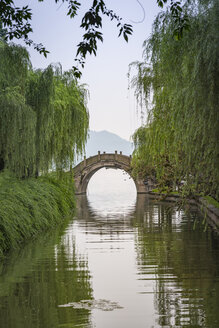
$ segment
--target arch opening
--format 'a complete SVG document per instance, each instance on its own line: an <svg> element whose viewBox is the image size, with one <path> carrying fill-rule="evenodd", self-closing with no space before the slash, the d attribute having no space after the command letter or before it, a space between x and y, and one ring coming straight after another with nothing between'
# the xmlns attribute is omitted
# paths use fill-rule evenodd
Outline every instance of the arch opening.
<svg viewBox="0 0 219 328"><path fill-rule="evenodd" d="M99 169L93 173L88 182L87 188L87 192L88 194L95 193L113 193L117 194L121 192L125 193L129 193L130 192L136 195L137 191L135 183L133 179L125 170L113 168L101 168Z"/></svg>
<svg viewBox="0 0 219 328"><path fill-rule="evenodd" d="M88 183L87 190L87 195L88 201L95 212L112 219L112 218L127 214L133 207L136 203L137 191L134 180L132 178L128 173L121 169L109 168L101 168L93 174Z"/></svg>

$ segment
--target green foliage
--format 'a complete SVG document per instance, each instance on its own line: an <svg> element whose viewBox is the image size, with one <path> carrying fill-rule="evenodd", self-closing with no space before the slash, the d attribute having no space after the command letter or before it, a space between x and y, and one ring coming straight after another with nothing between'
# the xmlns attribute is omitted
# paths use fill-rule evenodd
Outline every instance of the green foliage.
<svg viewBox="0 0 219 328"><path fill-rule="evenodd" d="M73 72L70 71L63 74L57 73L55 79L55 96L53 102L55 113L54 119L55 121L55 129L53 137L53 142L55 142L53 146L55 150L53 159L57 167L61 169L63 168L69 167L69 162L73 163L75 158L75 154L78 155L82 153L86 141L89 121L89 116L85 105L87 97L87 91L83 85L79 86L76 84Z"/></svg>
<svg viewBox="0 0 219 328"><path fill-rule="evenodd" d="M78 48L75 60L77 62L84 68L85 58L88 53L96 55L97 47L97 41L99 40L103 43L103 35L100 31L102 28L102 18L104 15L109 17L111 21L115 20L119 29L119 36L122 34L126 42L128 42L128 38L132 33L132 26L129 24L124 24L121 17L118 16L114 11L107 8L104 0L93 0L91 6L88 11L86 11L82 19L80 27L84 30L83 40L78 44ZM30 35L33 31L31 23L32 17L32 11L28 5L23 7L15 6L14 0L0 0L0 39L1 37L1 31L4 30L3 37L5 41L16 39L23 39L26 45L31 46L46 57L49 52L41 43L37 44L30 37ZM77 15L81 5L81 2L74 0L55 0L55 3L68 3L68 8L67 15L69 18L73 18ZM82 74L78 67L73 66L75 78L80 78ZM39 2L44 2L44 0L39 0Z"/></svg>
<svg viewBox="0 0 219 328"><path fill-rule="evenodd" d="M0 5L0 29L3 25L4 29L4 40L11 40L15 38L18 39L23 39L27 45L32 45L39 53L43 53L46 58L48 52L42 44L36 44L29 38L29 34L33 31L31 24L32 14L31 9L27 6L20 7L16 7L13 0L1 0Z"/></svg>
<svg viewBox="0 0 219 328"><path fill-rule="evenodd" d="M36 236L39 232L55 226L61 222L65 216L70 215L71 211L75 206L73 182L60 181L51 176L21 180L6 172L0 174L0 257L2 257L5 252L12 248L15 248L27 240Z"/></svg>
<svg viewBox="0 0 219 328"><path fill-rule="evenodd" d="M61 67L54 67L50 66L44 70L33 70L30 62L28 53L23 47L12 45L8 45L2 42L0 44L0 159L4 167L14 172L20 177L38 176L39 173L44 173L55 166L59 171L68 168L74 161L75 155L83 152L87 134L89 117L86 106L86 91L83 87L78 85L73 75L72 71L62 73Z"/></svg>
<svg viewBox="0 0 219 328"><path fill-rule="evenodd" d="M204 199L206 199L208 203L219 209L219 202L216 201L216 200L209 196L205 196Z"/></svg>
<svg viewBox="0 0 219 328"><path fill-rule="evenodd" d="M138 74L133 82L139 99L146 104L150 96L154 98L148 113L148 123L135 132L134 139L136 147L133 163L136 174L154 169L160 187L168 186L172 189L182 189L185 194L204 192L219 200L219 148L218 144L219 136L219 92L219 19L219 2L215 0L201 1L197 2L193 1L184 8L190 20L190 29L184 33L184 37L179 41L174 40L171 35L172 27L174 23L168 11L163 16L159 14L154 23L152 36L144 45L144 51L145 59L144 63L137 63L138 68Z"/></svg>
<svg viewBox="0 0 219 328"><path fill-rule="evenodd" d="M96 55L97 49L97 41L103 42L102 25L102 20L103 16L109 17L111 21L116 21L119 32L118 36L122 35L125 41L128 42L128 38L133 32L131 24L124 24L122 18L119 16L112 10L107 7L104 0L93 0L90 7L83 16L80 27L84 30L83 39L78 45L75 61L79 63L83 69L87 53ZM31 23L32 17L32 12L28 5L23 7L15 6L14 0L0 0L0 39L1 37L1 30L5 29L3 36L5 41L16 39L23 39L26 45L31 46L46 57L48 52L42 44L36 44L30 37L30 33L33 32ZM181 39L185 30L188 29L190 24L187 13L182 11L182 6L181 1L171 0L156 0L159 7L163 8L164 4L170 3L170 11L174 24L172 31L176 39ZM66 15L73 19L78 13L81 6L81 2L76 0L55 0L55 3L67 3L68 9ZM79 68L73 65L74 75L76 78L80 78L82 74ZM190 0L184 0L185 3L190 2ZM144 9L139 1L138 1L143 10ZM39 0L39 2L44 2L44 0Z"/></svg>

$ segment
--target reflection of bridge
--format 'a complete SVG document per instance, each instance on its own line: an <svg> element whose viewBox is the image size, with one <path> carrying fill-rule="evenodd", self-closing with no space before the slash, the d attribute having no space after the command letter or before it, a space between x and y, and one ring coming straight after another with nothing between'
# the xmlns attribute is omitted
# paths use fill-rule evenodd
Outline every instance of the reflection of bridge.
<svg viewBox="0 0 219 328"><path fill-rule="evenodd" d="M119 155L116 150L114 154L104 153L100 155L100 151L96 156L93 156L87 159L86 158L73 169L74 173L75 184L76 190L76 194L85 194L86 192L89 181L95 172L102 168L109 168L120 169L125 171L133 178L136 187L137 193L146 193L151 190L152 186L149 184L146 185L142 179L137 179L132 177L131 172L132 171L131 166L131 157L125 156L120 151Z"/></svg>

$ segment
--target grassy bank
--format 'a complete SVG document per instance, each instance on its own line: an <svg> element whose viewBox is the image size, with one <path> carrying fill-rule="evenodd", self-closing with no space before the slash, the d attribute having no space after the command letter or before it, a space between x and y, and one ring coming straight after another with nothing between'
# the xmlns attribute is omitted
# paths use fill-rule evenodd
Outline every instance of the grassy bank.
<svg viewBox="0 0 219 328"><path fill-rule="evenodd" d="M42 231L55 226L70 214L75 205L73 185L63 181L59 181L54 177L50 176L46 177L40 177L37 179L32 178L23 180L18 179L6 172L0 173L0 258L4 256L4 253L14 248L18 247L27 240L34 237Z"/></svg>

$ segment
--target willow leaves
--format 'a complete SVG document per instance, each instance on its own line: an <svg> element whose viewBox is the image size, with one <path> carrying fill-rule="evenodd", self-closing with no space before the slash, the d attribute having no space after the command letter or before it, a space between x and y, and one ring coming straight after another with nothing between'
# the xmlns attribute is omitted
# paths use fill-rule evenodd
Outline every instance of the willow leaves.
<svg viewBox="0 0 219 328"><path fill-rule="evenodd" d="M89 119L86 104L86 90L78 85L71 71L63 73L60 66L55 67L51 66L44 70L33 70L26 50L19 46L6 44L2 42L0 45L0 149L1 169L6 168L14 172L21 177L36 176L40 173L46 172L53 167L60 170L68 168L74 161L76 153L82 153L86 139Z"/></svg>
<svg viewBox="0 0 219 328"><path fill-rule="evenodd" d="M183 190L188 193L195 192L209 194L219 200L219 110L219 33L219 4L217 0L200 1L191 1L184 9L190 19L190 29L184 33L183 38L177 41L172 37L171 33L173 22L171 16L167 10L164 17L159 15L153 24L153 32L149 40L145 42L144 49L145 61L138 64L139 69L134 81L138 98L146 103L149 95L149 91L152 91L153 100L152 107L147 124L136 132L134 136L136 147L133 165L137 174L147 174L151 170L155 171L160 186L171 188L180 187L181 182L184 181Z"/></svg>

